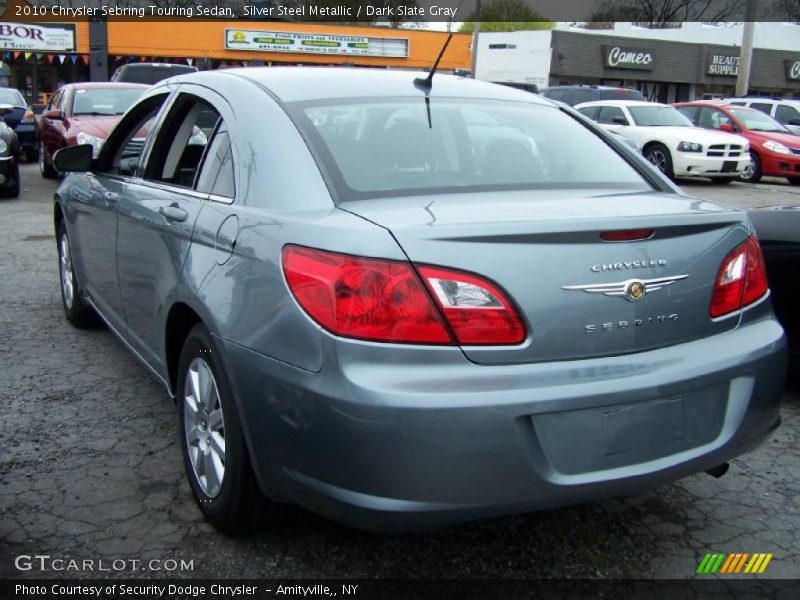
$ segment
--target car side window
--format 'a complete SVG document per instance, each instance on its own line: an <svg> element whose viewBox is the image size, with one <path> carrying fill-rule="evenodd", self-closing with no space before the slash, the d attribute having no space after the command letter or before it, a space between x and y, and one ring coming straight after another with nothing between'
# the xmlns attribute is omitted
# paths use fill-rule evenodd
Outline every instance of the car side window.
<svg viewBox="0 0 800 600"><path fill-rule="evenodd" d="M698 125L701 127L711 129L720 129L722 124L728 124L734 126L730 118L719 110L711 108L704 107L701 111Z"/></svg>
<svg viewBox="0 0 800 600"><path fill-rule="evenodd" d="M213 131L220 117L219 113L205 101L193 95L184 93L179 96L168 113L155 139L144 175L144 179L189 188L193 187L208 141L208 137Z"/></svg>
<svg viewBox="0 0 800 600"><path fill-rule="evenodd" d="M104 145L99 157L98 171L116 175L131 176L136 173L140 165L142 152L145 146L145 141L151 130L158 114L168 97L170 93L162 93L145 99L131 109L114 129Z"/></svg>
<svg viewBox="0 0 800 600"><path fill-rule="evenodd" d="M600 107L596 106L591 106L587 107L583 107L578 109L579 112L585 116L593 120L597 120L597 114Z"/></svg>
<svg viewBox="0 0 800 600"><path fill-rule="evenodd" d="M602 124L622 124L624 123L615 121L614 118L625 120L624 121L625 126L629 124L622 109L616 106L602 106L598 114L598 122Z"/></svg>
<svg viewBox="0 0 800 600"><path fill-rule="evenodd" d="M228 129L224 121L220 120L212 139L208 146L205 158L197 179L196 191L229 198L235 197L232 151Z"/></svg>
<svg viewBox="0 0 800 600"><path fill-rule="evenodd" d="M791 120L795 120L800 119L800 111L792 106L786 105L778 105L776 109L775 117L779 122L788 124Z"/></svg>
<svg viewBox="0 0 800 600"><path fill-rule="evenodd" d="M62 99L64 94L64 90L59 90L51 99L51 104L48 110L61 110Z"/></svg>
<svg viewBox="0 0 800 600"><path fill-rule="evenodd" d="M772 105L768 103L763 103L753 102L750 107L760 111L768 115L769 115L771 111Z"/></svg>
<svg viewBox="0 0 800 600"><path fill-rule="evenodd" d="M731 105L742 106L746 106L747 103L744 101L731 101L730 103Z"/></svg>
<svg viewBox="0 0 800 600"><path fill-rule="evenodd" d="M696 125L698 125L698 119L699 107L684 106L682 107L677 107L677 110L692 121Z"/></svg>

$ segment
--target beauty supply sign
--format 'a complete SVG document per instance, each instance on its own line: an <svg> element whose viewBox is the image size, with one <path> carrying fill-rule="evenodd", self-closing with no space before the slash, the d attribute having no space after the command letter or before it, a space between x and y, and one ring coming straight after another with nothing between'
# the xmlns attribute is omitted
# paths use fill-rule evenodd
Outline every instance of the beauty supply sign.
<svg viewBox="0 0 800 600"><path fill-rule="evenodd" d="M707 56L706 65L706 75L727 76L734 77L738 75L739 69L739 56L735 55L719 54L713 53Z"/></svg>

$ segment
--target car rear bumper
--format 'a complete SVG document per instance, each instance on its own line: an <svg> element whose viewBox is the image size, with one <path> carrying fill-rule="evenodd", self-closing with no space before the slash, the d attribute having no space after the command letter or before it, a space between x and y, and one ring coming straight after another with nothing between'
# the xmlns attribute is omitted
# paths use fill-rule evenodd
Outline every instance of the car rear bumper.
<svg viewBox="0 0 800 600"><path fill-rule="evenodd" d="M440 526L464 520L552 507L631 492L715 467L759 444L778 425L786 356L784 332L774 319L764 318L728 333L664 349L614 357L524 365L479 366L465 360L458 349L400 348L385 363L373 344L331 342L322 372L308 373L229 342L221 341L239 402L254 464L262 486L274 499L293 502L354 526L384 530L405 530Z"/></svg>
<svg viewBox="0 0 800 600"><path fill-rule="evenodd" d="M800 177L800 155L789 154L765 153L760 156L761 162L762 174L771 176L790 177Z"/></svg>
<svg viewBox="0 0 800 600"><path fill-rule="evenodd" d="M676 176L687 177L737 177L745 168L750 160L747 154L737 158L726 158L708 157L698 153L685 153L675 151L673 155L673 171ZM732 165L736 166L731 170Z"/></svg>
<svg viewBox="0 0 800 600"><path fill-rule="evenodd" d="M14 129L17 135L18 147L22 150L34 149L38 148L38 142L36 132L35 124L20 124Z"/></svg>

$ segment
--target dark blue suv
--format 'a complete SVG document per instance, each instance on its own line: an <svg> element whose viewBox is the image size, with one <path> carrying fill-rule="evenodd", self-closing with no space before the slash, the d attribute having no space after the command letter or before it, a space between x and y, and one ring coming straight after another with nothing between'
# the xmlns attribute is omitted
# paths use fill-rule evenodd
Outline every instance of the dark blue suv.
<svg viewBox="0 0 800 600"><path fill-rule="evenodd" d="M631 100L644 101L648 100L637 90L621 87L586 85L563 85L545 88L539 92L539 94L552 100L563 102L571 106L586 102L604 100Z"/></svg>

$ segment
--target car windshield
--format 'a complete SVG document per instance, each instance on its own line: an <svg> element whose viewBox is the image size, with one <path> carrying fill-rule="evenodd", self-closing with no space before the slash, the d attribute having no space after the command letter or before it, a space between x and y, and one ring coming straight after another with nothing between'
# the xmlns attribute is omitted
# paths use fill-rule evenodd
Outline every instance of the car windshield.
<svg viewBox="0 0 800 600"><path fill-rule="evenodd" d="M518 102L442 99L432 99L429 106L420 98L296 103L290 106L291 115L326 166L341 199L361 199L391 196L514 189L591 188L617 188L647 190L652 188L636 169L599 137L573 118L554 107Z"/></svg>
<svg viewBox="0 0 800 600"><path fill-rule="evenodd" d="M113 87L115 88L91 88L77 89L73 97L72 114L76 116L85 115L103 116L108 115L122 115L132 105L136 102L145 90L145 88Z"/></svg>
<svg viewBox="0 0 800 600"><path fill-rule="evenodd" d="M637 126L680 126L693 127L692 122L685 116L673 107L656 105L652 106L629 106L628 109L634 121Z"/></svg>
<svg viewBox="0 0 800 600"><path fill-rule="evenodd" d="M26 106L26 102L18 90L11 88L7 88L3 89L0 89L0 104L10 104L16 107L22 107Z"/></svg>
<svg viewBox="0 0 800 600"><path fill-rule="evenodd" d="M744 125L745 128L753 131L770 132L791 133L786 127L771 117L755 109L739 108L730 108L729 112Z"/></svg>

